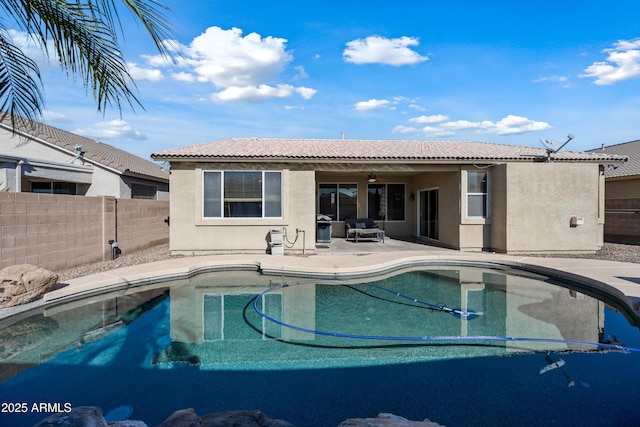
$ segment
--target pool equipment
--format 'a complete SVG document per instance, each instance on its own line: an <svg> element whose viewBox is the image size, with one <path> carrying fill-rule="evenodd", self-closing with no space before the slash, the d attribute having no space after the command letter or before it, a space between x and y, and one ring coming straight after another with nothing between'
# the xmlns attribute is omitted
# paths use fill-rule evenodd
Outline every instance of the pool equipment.
<svg viewBox="0 0 640 427"><path fill-rule="evenodd" d="M292 286L312 283L316 281L299 281L301 282L288 283L284 282L276 285L264 291L253 300L254 310L263 318L281 326L298 331L317 335L338 337L342 338L391 341L446 342L475 342L490 341L558 343L568 345L579 345L604 349L634 352L640 352L640 348L629 347L617 344L546 338L530 337L488 336L395 336L373 335L362 335L310 329L289 324L268 315L259 308L259 303L265 295L276 290ZM458 315L465 313L465 311L453 309L421 301L395 292L383 287L379 288L397 294L402 297L428 306L432 309ZM339 279L328 278L320 280L325 282L340 281ZM370 283L361 283L369 286L378 287Z"/></svg>
<svg viewBox="0 0 640 427"><path fill-rule="evenodd" d="M436 311L440 311L448 313L453 315L456 317L467 320L471 320L478 317L481 313L476 312L467 310L463 310L460 308L449 308L444 305L440 305L431 303L414 298L400 293L384 287L371 283L363 283L363 284L374 288L379 289L397 296L411 301L418 304L424 305Z"/></svg>
<svg viewBox="0 0 640 427"><path fill-rule="evenodd" d="M548 351L545 358L547 365L540 370L540 374L543 374L552 370L557 369L562 373L565 378L567 382L568 387L572 387L575 385L575 381L570 378L569 376L562 368L565 364L564 359L558 359L557 361L553 360Z"/></svg>
<svg viewBox="0 0 640 427"><path fill-rule="evenodd" d="M271 255L284 255L284 246L283 233L281 229L270 229L269 247Z"/></svg>

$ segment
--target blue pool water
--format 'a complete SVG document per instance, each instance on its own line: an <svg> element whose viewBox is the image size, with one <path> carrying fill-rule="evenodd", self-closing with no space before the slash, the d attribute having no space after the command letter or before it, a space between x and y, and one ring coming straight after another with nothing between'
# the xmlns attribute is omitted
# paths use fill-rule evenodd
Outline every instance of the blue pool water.
<svg viewBox="0 0 640 427"><path fill-rule="evenodd" d="M260 409L272 418L285 419L301 427L333 426L350 417L374 417L381 412L391 412L413 420L429 419L444 425L589 425L634 426L640 419L640 352L614 351L574 342L616 342L631 348L640 348L639 330L611 307L579 291L552 284L548 279L494 270L446 267L402 273L370 282L303 281L289 278L267 278L251 272L213 273L174 283L148 286L135 292L114 293L47 309L17 322L3 321L0 338L0 362L4 380L0 385L0 402L28 403L27 413L0 412L0 426L29 426L49 415L30 410L35 402L99 406L105 413L124 406L133 410L130 418L144 420L149 426L158 425L175 410L193 407L199 415L230 409ZM316 334L312 331L378 337L471 337L467 342L358 339ZM424 304L473 311L477 316L469 321ZM527 337L535 341L482 341L474 336ZM269 317L261 317L252 307L257 295L276 285L258 301L258 308Z"/></svg>

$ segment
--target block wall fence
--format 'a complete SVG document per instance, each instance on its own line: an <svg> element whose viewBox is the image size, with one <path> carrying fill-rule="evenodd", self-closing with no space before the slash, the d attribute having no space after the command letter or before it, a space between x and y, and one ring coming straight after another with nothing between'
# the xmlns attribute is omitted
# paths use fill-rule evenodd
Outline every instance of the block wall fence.
<svg viewBox="0 0 640 427"><path fill-rule="evenodd" d="M113 257L110 240L117 241L119 249L125 254L169 241L169 201L129 199L117 199L113 197L94 197L25 193L0 192L0 268L20 264L33 264L53 271L93 262L109 260Z"/></svg>

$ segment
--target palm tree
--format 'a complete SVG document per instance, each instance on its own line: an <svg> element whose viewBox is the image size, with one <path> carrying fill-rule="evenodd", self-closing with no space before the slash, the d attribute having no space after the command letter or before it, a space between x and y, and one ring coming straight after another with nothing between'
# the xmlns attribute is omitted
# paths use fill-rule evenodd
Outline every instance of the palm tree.
<svg viewBox="0 0 640 427"><path fill-rule="evenodd" d="M115 106L121 111L124 103L133 108L137 106L143 108L135 93L137 89L130 75L120 49L119 39L125 35L118 13L128 10L138 22L144 26L160 53L166 57L171 57L172 48L164 42L173 35L170 23L164 13L170 10L158 0L0 0L0 7L5 17L21 30L27 32L32 39L47 56L55 55L67 76L81 79L87 93L91 92L96 102L98 110L104 113L108 106ZM39 119L44 109L44 100L42 82L37 64L13 43L8 31L7 23L0 18L0 111L10 115L13 127L20 118Z"/></svg>

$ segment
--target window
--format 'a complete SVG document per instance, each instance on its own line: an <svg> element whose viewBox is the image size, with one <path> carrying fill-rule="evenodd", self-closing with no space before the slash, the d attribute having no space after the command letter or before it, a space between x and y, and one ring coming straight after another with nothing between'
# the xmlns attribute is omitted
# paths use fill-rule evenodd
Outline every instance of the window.
<svg viewBox="0 0 640 427"><path fill-rule="evenodd" d="M77 194L76 187L76 183L66 182L54 182L51 181L47 182L31 182L31 192L35 193L48 194L60 194L75 195Z"/></svg>
<svg viewBox="0 0 640 427"><path fill-rule="evenodd" d="M156 199L157 187L153 186L133 183L131 185L131 199L149 199L154 200Z"/></svg>
<svg viewBox="0 0 640 427"><path fill-rule="evenodd" d="M208 218L257 218L282 217L282 174L278 171L205 171L203 179L203 217Z"/></svg>
<svg viewBox="0 0 640 427"><path fill-rule="evenodd" d="M367 202L368 210L368 217L378 220L395 221L405 221L405 184L368 184Z"/></svg>
<svg viewBox="0 0 640 427"><path fill-rule="evenodd" d="M357 218L357 184L320 184L318 198L318 213L329 216L334 220L343 221L348 218Z"/></svg>
<svg viewBox="0 0 640 427"><path fill-rule="evenodd" d="M246 322L244 318L246 307L259 295L255 294L204 294L202 307L203 315L203 341L235 340L250 340L271 338L282 339L282 326L262 318L261 332L259 336L254 329L246 327ZM276 319L283 319L283 303L282 294L276 293L268 293L262 296L260 309L266 314Z"/></svg>
<svg viewBox="0 0 640 427"><path fill-rule="evenodd" d="M488 173L484 171L467 171L467 213L468 217L487 218L488 214L488 196L487 189Z"/></svg>

